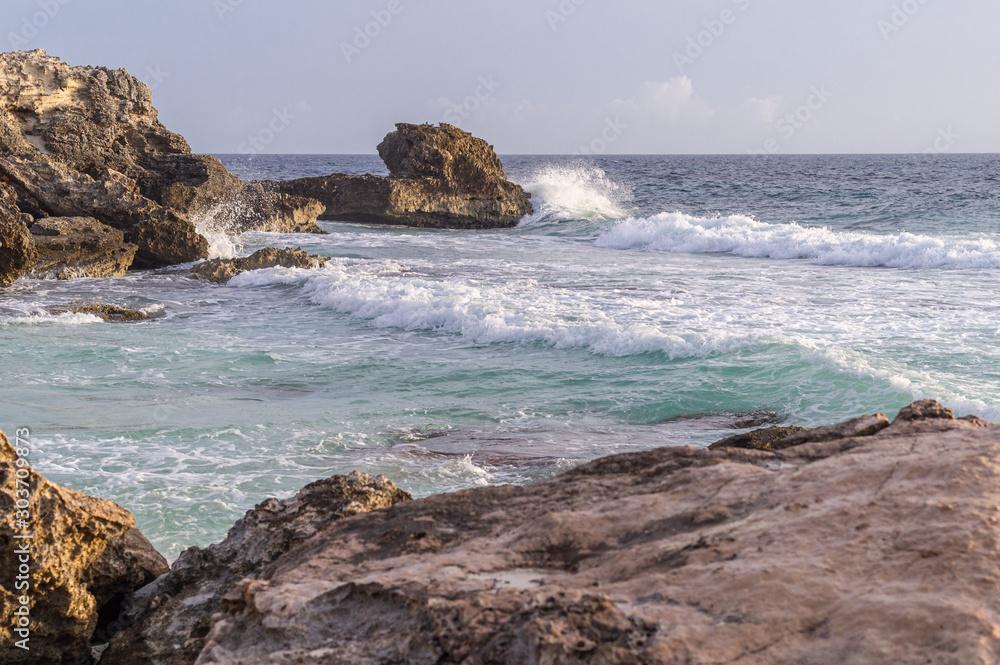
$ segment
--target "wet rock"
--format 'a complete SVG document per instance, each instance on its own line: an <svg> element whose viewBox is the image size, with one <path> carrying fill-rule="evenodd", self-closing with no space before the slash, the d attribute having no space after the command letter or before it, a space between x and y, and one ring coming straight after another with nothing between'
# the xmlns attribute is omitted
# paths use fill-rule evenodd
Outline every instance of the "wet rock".
<svg viewBox="0 0 1000 665"><path fill-rule="evenodd" d="M533 212L529 194L510 181L491 145L446 123L439 126L400 124L379 146L379 152L390 171L390 177L335 175L264 184L275 191L316 199L327 208L321 219L363 223L392 224L433 228L477 229L514 227L525 216Z"/></svg>
<svg viewBox="0 0 1000 665"><path fill-rule="evenodd" d="M104 601L110 592L125 593L136 590L148 576L139 572L145 564L126 556L135 538L128 535L135 525L134 517L121 506L53 484L19 458L17 449L0 432L0 546L5 554L0 560L0 662L45 665L75 665L89 662L91 651L90 642L97 626L101 605L94 592ZM22 597L29 602L28 651L17 647L15 642L25 638L15 632ZM19 570L21 556L27 557L29 572L26 581ZM14 554L25 542L29 551L25 554ZM34 537L30 540L17 539L26 533ZM27 509L17 505L18 500L27 501Z"/></svg>
<svg viewBox="0 0 1000 665"><path fill-rule="evenodd" d="M0 218L0 285L9 285L28 272L38 259L38 254L34 240L26 225L18 219L8 219Z"/></svg>
<svg viewBox="0 0 1000 665"><path fill-rule="evenodd" d="M292 498L281 501L271 499L259 505L235 525L223 542L205 549L192 548L183 553L168 573L127 600L121 620L126 629L113 638L111 646L102 658L101 665L132 665L193 663L202 649L213 615L223 606L223 596L244 579L258 578L267 566L282 555L319 534L337 522L359 514L386 509L412 498L385 478L356 473L314 482Z"/></svg>
<svg viewBox="0 0 1000 665"><path fill-rule="evenodd" d="M776 426L770 428L754 430L754 431L726 438L711 445L710 449L715 450L725 448L736 448L769 451L773 451L780 442L792 435L810 431L806 428Z"/></svg>
<svg viewBox="0 0 1000 665"><path fill-rule="evenodd" d="M112 305L100 303L89 303L70 308L65 310L59 309L53 309L52 313L59 313L68 312L80 314L88 314L98 316L102 318L107 322L116 323L125 323L143 321L149 319L149 315L141 311L122 308Z"/></svg>
<svg viewBox="0 0 1000 665"><path fill-rule="evenodd" d="M84 277L97 278L123 276L131 266L138 247L124 241L124 232L105 225L92 218L44 218L34 223L30 230L39 254L39 261L32 269L32 277L64 280Z"/></svg>
<svg viewBox="0 0 1000 665"><path fill-rule="evenodd" d="M878 418L867 418L824 430L846 436L777 451L671 448L604 458L528 487L492 487L398 503L390 509L329 522L292 546L274 548L270 564L219 574L218 559L189 559L170 574L185 572L190 595L151 604L141 631L116 637L112 663L242 663L350 664L627 663L770 665L929 662L948 665L1000 661L1000 607L995 584L1000 536L1000 427L965 427L942 432L897 435L885 428L864 436ZM284 541L281 518L254 524ZM238 526L231 542L250 553L260 549L245 543Z"/></svg>
<svg viewBox="0 0 1000 665"><path fill-rule="evenodd" d="M314 269L324 267L329 259L316 255L310 255L299 248L287 248L283 249L267 248L254 253L249 257L234 259L217 259L204 262L191 270L191 275L197 278L221 284L226 283L235 276L243 272L278 267L309 269Z"/></svg>

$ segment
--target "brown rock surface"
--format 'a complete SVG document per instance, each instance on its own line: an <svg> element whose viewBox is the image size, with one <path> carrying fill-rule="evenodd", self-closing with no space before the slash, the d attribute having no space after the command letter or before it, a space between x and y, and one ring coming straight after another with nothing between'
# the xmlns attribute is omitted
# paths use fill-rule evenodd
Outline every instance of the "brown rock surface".
<svg viewBox="0 0 1000 665"><path fill-rule="evenodd" d="M313 664L660 663L664 664L801 665L887 664L988 665L1000 659L1000 428L963 425L940 432L941 417L905 422L917 428L900 435L883 428L872 435L811 442L778 452L673 448L605 458L531 487L494 487L433 497L334 522L227 591L214 617L202 613L197 665L279 663ZM146 619L144 638L124 642L133 658L111 663L192 663L195 652L166 653L175 610ZM190 564L192 579L216 579L216 568L203 576ZM836 431L866 431L854 421Z"/></svg>
<svg viewBox="0 0 1000 665"><path fill-rule="evenodd" d="M0 432L0 548L5 553L0 559L0 662L46 665L74 665L88 662L91 654L90 640L98 624L98 614L101 607L93 592L104 598L133 591L149 578L140 572L145 563L131 560L127 553L134 550L129 533L136 521L127 510L112 502L94 498L54 484L25 464L7 438ZM13 633L22 595L29 600L30 615L28 651L18 648L14 643L24 637ZM29 588L17 589L21 556L29 557ZM28 542L29 555L15 554L15 549ZM15 537L32 533L33 539L25 541ZM29 502L26 509L17 506L18 499ZM17 510L26 510L27 516Z"/></svg>
<svg viewBox="0 0 1000 665"><path fill-rule="evenodd" d="M320 256L308 254L300 248L288 248L282 249L266 248L256 252L248 257L233 259L218 259L207 261L191 269L192 276L220 284L224 284L238 274L249 271L278 267L309 269L324 267L329 259Z"/></svg>
<svg viewBox="0 0 1000 665"><path fill-rule="evenodd" d="M32 269L32 276L41 278L68 279L84 277L97 278L123 276L132 265L138 246L125 242L123 232L103 224L92 218L56 218L50 217L39 220L33 224L30 230L39 253L39 261Z"/></svg>
<svg viewBox="0 0 1000 665"><path fill-rule="evenodd" d="M0 285L9 285L28 272L38 259L38 253L32 236L25 224L18 219L12 219L0 217Z"/></svg>
<svg viewBox="0 0 1000 665"><path fill-rule="evenodd" d="M529 195L519 186L510 181L499 159L489 144L453 126L399 124L379 146L379 152L390 171L390 177L335 175L264 184L275 191L316 199L327 208L320 219L437 228L478 229L512 227L533 211Z"/></svg>
<svg viewBox="0 0 1000 665"><path fill-rule="evenodd" d="M221 608L224 594L245 578L256 578L277 558L341 520L358 514L386 509L412 498L385 478L356 473L345 477L335 477L310 484L294 497L283 501L271 499L257 506L231 529L225 541L205 549L192 548L183 553L167 574L133 596L128 602L122 617L127 629L113 638L111 646L102 659L102 665L137 665L153 663L193 663L201 650L213 614Z"/></svg>
<svg viewBox="0 0 1000 665"><path fill-rule="evenodd" d="M314 223L319 210L317 202L278 196L257 185L246 185L212 156L194 155L183 137L170 131L159 121L148 86L124 71L97 67L72 67L40 50L0 54L0 213L7 207L34 217L90 217L126 232L128 241L140 245L136 267L150 267L205 259L208 245L195 230L194 222L208 222L215 228L238 232L249 229L282 230L292 225L319 230ZM178 237L171 243L167 239L172 233Z"/></svg>

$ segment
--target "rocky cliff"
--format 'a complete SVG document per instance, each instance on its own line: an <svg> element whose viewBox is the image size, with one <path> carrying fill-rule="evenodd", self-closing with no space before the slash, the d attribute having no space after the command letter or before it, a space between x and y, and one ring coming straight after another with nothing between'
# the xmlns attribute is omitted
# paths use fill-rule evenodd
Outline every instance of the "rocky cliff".
<svg viewBox="0 0 1000 665"><path fill-rule="evenodd" d="M525 216L533 212L529 194L510 181L499 159L490 145L466 132L446 124L440 126L401 124L377 147L390 172L390 177L334 175L323 177L264 183L265 188L279 192L318 200L327 208L321 219L364 223L391 224L435 228L480 229L513 227Z"/></svg>
<svg viewBox="0 0 1000 665"><path fill-rule="evenodd" d="M43 275L105 274L133 264L125 259L132 244L135 267L153 267L206 258L208 244L195 226L211 217L212 226L236 232L252 229L321 232L314 222L322 209L316 201L264 190L260 185L246 185L213 157L193 154L183 137L168 130L159 120L148 87L125 71L96 67L73 67L40 51L0 54L0 218L4 225L20 223L27 227L46 217L92 220L123 232L122 240L107 244L108 235L87 255L72 256L66 266L55 266L43 256ZM0 280L31 270L0 255ZM60 234L64 247L74 235L68 227ZM92 271L81 263L93 255L97 267ZM93 223L88 221L84 234L92 233Z"/></svg>
<svg viewBox="0 0 1000 665"><path fill-rule="evenodd" d="M91 641L97 631L106 631L110 621L118 614L124 595L143 587L168 570L166 562L134 527L134 516L119 505L58 486L30 467L18 449L0 432L0 570L0 662L45 665L75 665L91 662ZM24 649L15 645L25 639Z"/></svg>
<svg viewBox="0 0 1000 665"><path fill-rule="evenodd" d="M224 544L182 556L170 574L133 596L122 619L131 627L115 637L105 659L114 664L253 664L556 664L911 665L988 665L1000 660L1000 427L976 418L956 419L950 410L928 400L903 410L893 423L879 414L820 429L772 433L764 450L720 446L713 450L673 448L605 458L531 487L494 487L405 502L390 485L361 476L325 481L289 502L265 502L236 526ZM360 491L359 508L345 510L342 495Z"/></svg>

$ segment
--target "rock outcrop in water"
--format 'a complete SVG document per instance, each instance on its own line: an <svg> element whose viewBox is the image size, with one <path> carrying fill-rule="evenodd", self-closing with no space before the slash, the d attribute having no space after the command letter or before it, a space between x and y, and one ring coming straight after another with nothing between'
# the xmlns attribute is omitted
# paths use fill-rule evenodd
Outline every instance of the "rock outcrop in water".
<svg viewBox="0 0 1000 665"><path fill-rule="evenodd" d="M533 212L529 194L511 181L490 144L446 123L439 126L400 124L377 148L390 173L390 177L336 175L279 182L264 183L268 188L279 192L317 199L327 208L321 219L364 223L391 224L435 228L480 229L514 227L525 216Z"/></svg>
<svg viewBox="0 0 1000 665"><path fill-rule="evenodd" d="M0 432L0 548L4 552L0 560L0 663L37 665L76 665L90 661L92 636L118 614L124 595L145 586L167 570L166 562L134 527L134 516L119 505L55 485L25 463L14 446ZM27 651L15 645L27 637ZM18 536L32 535L27 541Z"/></svg>
<svg viewBox="0 0 1000 665"><path fill-rule="evenodd" d="M309 485L295 496L284 501L268 500L251 511L231 529L225 541L205 549L191 548L182 554L169 573L130 598L121 617L127 628L115 637L101 661L102 665L192 664L203 648L213 615L228 603L226 595L249 579L256 579L278 558L323 532L337 522L356 515L386 509L412 498L385 478L355 473L349 476L329 478Z"/></svg>
<svg viewBox="0 0 1000 665"><path fill-rule="evenodd" d="M321 256L308 254L300 248L288 248L282 249L266 248L256 252L248 257L233 259L218 259L207 261L191 269L191 276L220 284L226 283L235 276L244 272L277 267L308 269L317 269L325 266L329 259Z"/></svg>
<svg viewBox="0 0 1000 665"><path fill-rule="evenodd" d="M842 665L846 663L965 665L1000 661L1000 426L975 418L956 420L950 411L929 400L903 410L892 424L879 415L795 434L799 443L774 450L669 448L602 459L531 487L493 487L403 502L379 500L379 512L329 520L303 531L289 504L268 501L236 526L223 546L187 553L168 576L135 595L124 616L139 623L114 639L108 663L172 665L295 663L304 665L485 663L622 664Z"/></svg>
<svg viewBox="0 0 1000 665"><path fill-rule="evenodd" d="M193 261L207 257L208 243L197 231L196 223L210 218L215 229L237 232L254 229L282 232L321 232L315 223L322 206L313 200L266 191L261 185L244 183L213 157L193 154L185 139L160 123L148 87L125 71L96 67L73 67L39 50L0 54L0 219L5 227L19 223L29 227L45 217L90 218L124 233L124 245L136 245L134 267L153 267ZM0 254L2 278L26 272ZM78 266L63 272L69 277L77 268L82 273L107 271L101 260L91 270ZM114 268L124 261L125 254L118 250Z"/></svg>

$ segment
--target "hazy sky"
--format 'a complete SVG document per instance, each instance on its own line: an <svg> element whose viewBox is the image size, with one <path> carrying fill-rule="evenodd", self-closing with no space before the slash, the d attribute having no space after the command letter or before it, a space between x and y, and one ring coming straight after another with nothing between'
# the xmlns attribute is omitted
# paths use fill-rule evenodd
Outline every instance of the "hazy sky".
<svg viewBox="0 0 1000 665"><path fill-rule="evenodd" d="M589 150L611 153L884 152L1000 152L1000 53L995 34L1000 22L1000 3L992 0L359 0L3 0L4 50L42 48L74 65L122 67L150 84L163 123L186 136L196 152L369 153L396 122L452 122L494 143L500 153L572 153Z"/></svg>

